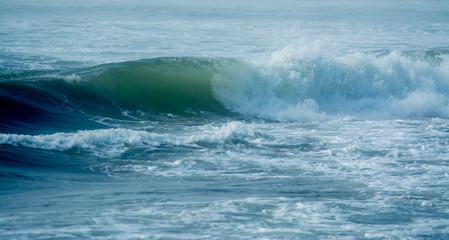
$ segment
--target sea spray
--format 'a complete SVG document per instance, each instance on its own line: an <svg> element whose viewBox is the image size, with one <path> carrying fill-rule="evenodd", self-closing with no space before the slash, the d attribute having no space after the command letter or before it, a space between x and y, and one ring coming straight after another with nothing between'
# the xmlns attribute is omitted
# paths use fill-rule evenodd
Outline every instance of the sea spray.
<svg viewBox="0 0 449 240"><path fill-rule="evenodd" d="M329 52L329 50L320 48L316 42L311 48L310 45L289 46L284 49L274 53L268 62L263 61L246 67L235 68L214 79L213 86L218 99L227 107L239 113L275 120L318 120L323 119L327 116L340 115L353 115L357 116L389 118L394 117L432 117L437 116L444 117L448 116L448 102L449 92L447 80L449 76L448 71L449 67L448 54L444 51L414 52L352 53ZM419 104L406 104L419 95Z"/></svg>

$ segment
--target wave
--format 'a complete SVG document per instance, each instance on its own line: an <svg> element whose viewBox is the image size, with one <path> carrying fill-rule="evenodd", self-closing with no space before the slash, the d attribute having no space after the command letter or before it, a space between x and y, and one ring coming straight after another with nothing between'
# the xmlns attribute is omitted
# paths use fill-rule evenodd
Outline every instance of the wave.
<svg viewBox="0 0 449 240"><path fill-rule="evenodd" d="M89 152L101 157L119 156L129 150L134 148L145 147L145 149L153 149L162 148L165 146L177 146L198 147L206 144L225 144L234 141L248 141L256 138L252 124L247 124L240 122L232 121L219 126L211 125L204 125L192 128L196 134L192 135L190 131L184 133L174 134L152 132L141 130L135 130L122 128L87 130L83 130L72 133L66 132L62 132L51 134L40 134L36 135L20 134L10 134L0 133L0 145L21 146L31 148L67 152Z"/></svg>
<svg viewBox="0 0 449 240"><path fill-rule="evenodd" d="M120 116L125 110L134 110L150 114L168 113L186 116L204 113L225 114L237 113L244 116L283 121L310 120L322 120L334 116L347 116L395 118L449 117L449 51L442 50L399 52L353 53L338 54L319 47L309 46L289 46L276 52L266 59L248 61L224 58L172 57L98 65L94 67L59 71L37 71L12 74L4 74L0 76L0 95L2 122L13 119L36 119L28 116L67 113L88 113L92 115Z"/></svg>

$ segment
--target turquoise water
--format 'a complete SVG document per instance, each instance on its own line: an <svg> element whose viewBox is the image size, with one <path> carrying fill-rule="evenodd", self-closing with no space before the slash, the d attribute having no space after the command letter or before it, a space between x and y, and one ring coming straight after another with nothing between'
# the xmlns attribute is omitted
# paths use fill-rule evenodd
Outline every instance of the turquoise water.
<svg viewBox="0 0 449 240"><path fill-rule="evenodd" d="M449 234L449 3L445 1L281 1L190 1L117 1L0 1L0 238L11 239L447 239Z"/></svg>

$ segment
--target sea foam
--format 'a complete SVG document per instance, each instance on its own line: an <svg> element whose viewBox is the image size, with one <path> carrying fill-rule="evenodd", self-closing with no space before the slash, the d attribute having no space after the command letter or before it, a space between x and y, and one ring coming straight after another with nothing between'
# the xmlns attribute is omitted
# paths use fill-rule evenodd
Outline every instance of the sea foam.
<svg viewBox="0 0 449 240"><path fill-rule="evenodd" d="M287 121L296 120L322 120L329 116L340 115L349 115L363 117L399 118L418 117L449 117L448 99L449 93L449 54L443 51L422 51L408 52L388 51L377 53L363 53L359 52L347 53L342 52L318 42L290 45L273 53L268 59L255 61L245 66L237 66L215 76L213 83L216 96L227 108L240 113L275 120Z"/></svg>
<svg viewBox="0 0 449 240"><path fill-rule="evenodd" d="M219 126L207 125L193 128L191 131L187 130L181 134L159 133L155 133L142 130L136 130L120 128L108 129L86 130L82 130L72 133L61 132L52 134L29 135L23 134L0 134L0 144L4 144L9 145L48 150L61 151L75 151L79 150L91 152L100 156L114 156L119 155L129 149L135 147L157 148L164 145L175 146L183 145L188 146L194 146L205 143L219 144L223 144L229 141L250 138L255 138L253 125L234 121ZM189 134L192 130L196 134Z"/></svg>

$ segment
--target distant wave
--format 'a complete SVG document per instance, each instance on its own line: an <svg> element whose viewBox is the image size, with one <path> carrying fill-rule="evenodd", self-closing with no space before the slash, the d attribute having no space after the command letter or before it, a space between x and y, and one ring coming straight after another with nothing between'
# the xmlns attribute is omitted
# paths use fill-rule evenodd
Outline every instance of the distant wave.
<svg viewBox="0 0 449 240"><path fill-rule="evenodd" d="M51 114L55 116L79 113L108 116L120 115L122 110L135 110L147 113L168 113L186 116L206 112L227 115L233 113L265 119L285 121L308 120L320 120L337 115L349 115L365 117L397 117L402 118L449 117L449 52L444 50L404 52L357 53L347 54L330 54L320 50L316 51L286 47L272 55L268 61L247 61L225 58L169 57L100 65L95 67L58 71L34 71L0 75L0 102L1 120L4 125L16 121L32 121Z"/></svg>

